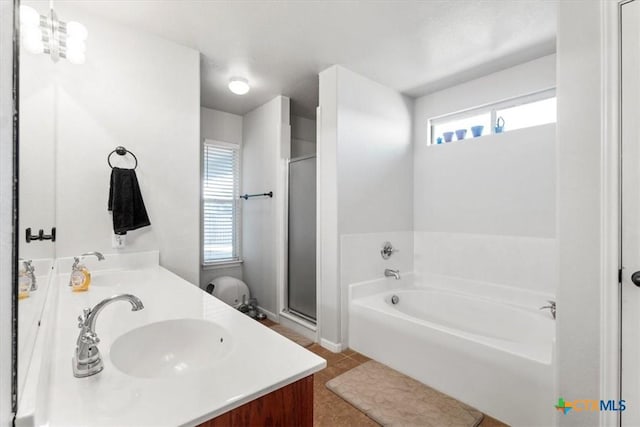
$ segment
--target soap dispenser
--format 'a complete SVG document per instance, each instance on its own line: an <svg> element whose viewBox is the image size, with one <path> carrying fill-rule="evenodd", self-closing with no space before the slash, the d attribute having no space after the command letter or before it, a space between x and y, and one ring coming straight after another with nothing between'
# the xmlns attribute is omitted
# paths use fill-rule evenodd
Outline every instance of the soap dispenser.
<svg viewBox="0 0 640 427"><path fill-rule="evenodd" d="M30 276L23 264L19 271L18 284L18 299L25 299L29 297L32 285L32 281Z"/></svg>
<svg viewBox="0 0 640 427"><path fill-rule="evenodd" d="M104 256L99 252L87 252L78 257L74 257L74 263L72 267L72 271L70 277L69 285L74 292L83 292L88 290L91 283L91 273L85 265L80 262L82 258L89 255L95 255L99 261L104 260Z"/></svg>
<svg viewBox="0 0 640 427"><path fill-rule="evenodd" d="M18 281L18 298L23 299L28 298L31 292L37 290L36 278L34 273L35 269L32 264L32 260L25 260L20 257L21 267L19 270Z"/></svg>

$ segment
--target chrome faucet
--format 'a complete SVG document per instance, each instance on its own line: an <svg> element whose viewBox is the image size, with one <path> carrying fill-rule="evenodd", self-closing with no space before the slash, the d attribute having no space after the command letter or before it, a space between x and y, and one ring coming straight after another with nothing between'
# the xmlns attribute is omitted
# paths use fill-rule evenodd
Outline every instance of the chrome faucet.
<svg viewBox="0 0 640 427"><path fill-rule="evenodd" d="M549 305L543 306L538 309L542 310L545 309L549 309L552 316L555 321L556 317L556 302L552 300L548 300Z"/></svg>
<svg viewBox="0 0 640 427"><path fill-rule="evenodd" d="M84 253L79 256L74 257L74 264L73 262L71 273L72 273L77 270L81 259L82 258L86 256L96 256L97 260L102 262L105 258L102 253L95 251L91 251L93 252L88 252ZM69 282L69 286L72 286L71 280L71 276L70 278Z"/></svg>
<svg viewBox="0 0 640 427"><path fill-rule="evenodd" d="M92 308L85 308L82 315L78 317L78 326L81 330L77 340L75 352L73 359L73 372L74 376L79 378L86 377L96 374L102 371L104 366L97 345L100 341L95 331L96 322L98 314L108 305L117 301L129 301L132 307L132 311L138 311L143 309L144 305L138 297L130 294L119 294L103 300L97 304Z"/></svg>
<svg viewBox="0 0 640 427"><path fill-rule="evenodd" d="M398 269L385 269L384 273L385 277L393 277L397 280L401 279L400 278L400 274Z"/></svg>
<svg viewBox="0 0 640 427"><path fill-rule="evenodd" d="M23 264L24 268L31 281L31 286L29 290L31 291L35 291L38 289L37 286L35 272L35 268L32 264L32 260L25 260L21 258L19 259Z"/></svg>

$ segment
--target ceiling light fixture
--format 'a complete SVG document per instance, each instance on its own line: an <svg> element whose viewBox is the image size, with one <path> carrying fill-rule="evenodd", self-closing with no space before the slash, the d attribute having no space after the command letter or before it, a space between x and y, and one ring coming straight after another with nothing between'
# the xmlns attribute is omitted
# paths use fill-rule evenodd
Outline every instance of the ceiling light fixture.
<svg viewBox="0 0 640 427"><path fill-rule="evenodd" d="M243 95L249 92L250 88L248 80L244 78L238 77L234 77L230 79L228 86L230 91L238 95Z"/></svg>
<svg viewBox="0 0 640 427"><path fill-rule="evenodd" d="M23 46L28 51L35 54L42 53L48 54L55 63L61 58L66 58L70 63L81 64L85 62L86 41L88 32L85 26L77 22L64 22L59 20L53 8L53 1L50 1L50 16L41 15L34 9L25 5L20 5L20 26Z"/></svg>

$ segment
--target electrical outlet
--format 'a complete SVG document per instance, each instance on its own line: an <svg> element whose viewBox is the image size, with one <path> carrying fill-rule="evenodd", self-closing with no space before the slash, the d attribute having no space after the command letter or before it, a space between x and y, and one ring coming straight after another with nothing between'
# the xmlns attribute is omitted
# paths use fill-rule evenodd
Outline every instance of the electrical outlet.
<svg viewBox="0 0 640 427"><path fill-rule="evenodd" d="M118 249L124 248L126 245L126 235L124 235L114 234L116 233L112 234L112 247Z"/></svg>

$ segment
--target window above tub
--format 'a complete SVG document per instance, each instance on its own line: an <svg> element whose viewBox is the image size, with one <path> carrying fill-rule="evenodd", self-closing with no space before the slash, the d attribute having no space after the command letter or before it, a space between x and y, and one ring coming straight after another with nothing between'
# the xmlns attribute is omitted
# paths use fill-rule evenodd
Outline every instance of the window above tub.
<svg viewBox="0 0 640 427"><path fill-rule="evenodd" d="M494 134L556 122L556 96L554 88L502 101L432 118L428 120L429 134L428 145L442 144Z"/></svg>

